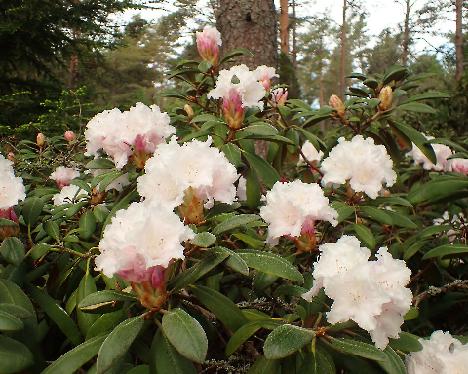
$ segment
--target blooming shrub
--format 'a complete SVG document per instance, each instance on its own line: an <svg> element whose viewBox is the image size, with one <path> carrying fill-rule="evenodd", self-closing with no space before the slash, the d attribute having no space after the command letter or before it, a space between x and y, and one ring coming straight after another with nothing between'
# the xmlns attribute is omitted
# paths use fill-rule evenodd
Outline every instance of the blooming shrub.
<svg viewBox="0 0 468 374"><path fill-rule="evenodd" d="M430 107L422 101L444 97L441 93L411 94L414 81L405 68L395 67L383 75L368 77L357 73L346 102L333 94L329 105L316 110L298 99L288 99L287 87L275 85L276 72L272 67L236 65L224 70L222 65L247 52L240 50L220 56L221 35L208 26L197 37L197 47L203 61L181 60L172 76L179 81L176 91L167 93L178 104L169 112L139 103L123 112L116 108L99 113L83 126L85 132L68 130L62 137L39 132L35 141L5 142L0 162L0 373L194 373L198 372L263 373L463 373L467 366L466 327L468 228L466 217L468 191L466 142L426 136L411 126L411 113ZM316 123L329 122L327 134L316 131Z"/></svg>

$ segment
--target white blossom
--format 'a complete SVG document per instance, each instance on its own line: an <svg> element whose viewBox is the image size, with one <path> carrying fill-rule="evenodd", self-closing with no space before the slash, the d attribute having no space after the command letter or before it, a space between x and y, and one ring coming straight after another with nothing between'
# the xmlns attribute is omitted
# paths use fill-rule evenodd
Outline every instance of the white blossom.
<svg viewBox="0 0 468 374"><path fill-rule="evenodd" d="M241 176L238 181L237 191L236 194L239 200L242 201L246 201L247 199L247 179L242 176Z"/></svg>
<svg viewBox="0 0 468 374"><path fill-rule="evenodd" d="M327 322L334 323L345 322L352 319L362 328L369 332L374 343L380 349L384 349L388 343L390 338L397 338L404 320L404 316L410 308L412 297L411 291L405 287L409 282L411 274L404 261L395 259L387 252L387 248L383 247L378 250L375 261L369 261L371 253L369 249L361 246L359 240L351 236L343 236L335 243L326 243L319 247L321 254L319 260L315 263L313 272L314 282L312 289L301 297L310 301L323 287L327 296L334 300L331 309L327 314Z"/></svg>
<svg viewBox="0 0 468 374"><path fill-rule="evenodd" d="M229 204L236 200L236 189L234 185L239 176L235 168L217 148L211 147L212 141L210 136L206 142L195 140L179 145L174 137L168 144L162 144L151 158L145 164L145 174L138 178L137 185L139 194L146 199L157 201L172 208L182 204L186 190L190 187L194 190L198 198L205 202L205 207L210 208L216 201Z"/></svg>
<svg viewBox="0 0 468 374"><path fill-rule="evenodd" d="M25 196L25 188L21 177L16 177L14 171L13 167L13 163L0 154L0 210L7 209L17 205L20 200L24 200Z"/></svg>
<svg viewBox="0 0 468 374"><path fill-rule="evenodd" d="M452 337L450 333L438 330L433 332L428 340L421 338L419 340L423 348L417 352L413 352L406 357L406 363L408 374L466 374L468 369L468 344L463 344L458 340Z"/></svg>
<svg viewBox="0 0 468 374"><path fill-rule="evenodd" d="M263 85L264 89L268 91L270 89L271 85L271 79L275 77L279 77L279 75L275 73L275 68L264 65L260 65L262 66L258 66L254 71L255 76L256 74L256 79Z"/></svg>
<svg viewBox="0 0 468 374"><path fill-rule="evenodd" d="M162 113L159 107L155 105L149 107L141 103L138 103L128 111L121 112L119 109L106 110L96 115L87 125L85 136L87 144L86 149L86 155L97 157L100 150L101 150L113 159L117 168L120 169L128 162L128 158L132 155L136 147L147 153L153 153L159 144L165 142L166 138L175 133L175 128L169 124L170 119L167 113Z"/></svg>
<svg viewBox="0 0 468 374"><path fill-rule="evenodd" d="M343 184L348 180L352 189L356 192L363 192L373 199L377 197L384 184L391 187L396 181L397 176L393 168L393 163L384 146L374 144L373 138L368 138L364 139L361 135L355 135L350 142L343 138L339 138L338 143L331 151L328 157L322 161L321 168L324 174L322 181L323 185L330 184Z"/></svg>
<svg viewBox="0 0 468 374"><path fill-rule="evenodd" d="M213 26L205 25L203 29L203 31L199 32L197 30L196 35L197 41L200 40L208 40L218 46L222 45L221 35L219 31L214 27Z"/></svg>
<svg viewBox="0 0 468 374"><path fill-rule="evenodd" d="M454 159L449 159L446 166L447 171L451 171L457 173L467 176L468 176L468 159L456 158L452 158Z"/></svg>
<svg viewBox="0 0 468 374"><path fill-rule="evenodd" d="M315 221L324 220L329 222L336 227L338 214L333 208L329 206L329 201L318 184L314 183L310 184L304 183L299 180L287 183L276 182L272 189L266 193L266 205L260 208L260 215L268 224L268 241L273 244L282 236L300 237L301 231L313 229Z"/></svg>
<svg viewBox="0 0 468 374"><path fill-rule="evenodd" d="M236 91L241 97L243 107L258 107L261 111L263 108L263 104L262 99L265 95L266 91L262 84L257 79L257 75L254 71L250 71L246 65L242 64L231 67L229 70L221 70L217 78L215 88L208 93L208 98L221 99L219 98L229 97L231 90Z"/></svg>
<svg viewBox="0 0 468 374"><path fill-rule="evenodd" d="M301 149L308 162L319 161L323 158L324 153L322 151L318 151L310 141L305 141ZM302 155L300 155L299 158L298 165L302 165L306 163Z"/></svg>
<svg viewBox="0 0 468 374"><path fill-rule="evenodd" d="M85 200L88 196L88 192L75 185L69 185L63 187L58 194L53 195L53 202L55 206L67 204L74 203Z"/></svg>
<svg viewBox="0 0 468 374"><path fill-rule="evenodd" d="M55 181L59 188L61 188L70 184L71 180L75 179L75 178L79 177L80 173L78 169L61 166L60 166L55 169L55 170L50 176L49 178Z"/></svg>
<svg viewBox="0 0 468 374"><path fill-rule="evenodd" d="M182 223L177 215L168 208L152 202L146 201L142 202L134 202L126 209L119 210L106 227L99 245L100 254L96 257L96 268L109 277L119 273L129 280L135 281L140 279L141 274L153 267L158 266L167 267L171 259L184 259L183 247L181 243L194 237L193 231Z"/></svg>
<svg viewBox="0 0 468 374"><path fill-rule="evenodd" d="M443 171L447 169L448 161L448 157L452 156L452 151L447 145L435 143L431 145L433 149L436 156L437 164L432 163L414 143L412 143L412 150L408 154L414 161L415 164L421 164L425 170ZM424 135L427 140L431 140L435 137Z"/></svg>

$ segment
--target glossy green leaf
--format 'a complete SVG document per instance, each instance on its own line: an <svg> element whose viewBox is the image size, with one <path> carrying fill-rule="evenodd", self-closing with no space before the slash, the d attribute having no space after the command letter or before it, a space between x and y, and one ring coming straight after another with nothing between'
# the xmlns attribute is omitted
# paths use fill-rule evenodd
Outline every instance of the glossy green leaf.
<svg viewBox="0 0 468 374"><path fill-rule="evenodd" d="M76 296L76 301L78 305L82 301L89 295L97 292L96 284L93 277L88 273L86 273L80 282ZM78 325L83 335L87 334L88 330L98 317L99 316L87 313L77 309L77 319Z"/></svg>
<svg viewBox="0 0 468 374"><path fill-rule="evenodd" d="M220 147L220 150L223 152L230 163L239 168L242 164L241 153L241 151L238 146L232 143L227 143Z"/></svg>
<svg viewBox="0 0 468 374"><path fill-rule="evenodd" d="M22 214L24 221L27 225L33 225L37 222L44 206L44 201L40 198L33 197L29 198L24 201L21 214Z"/></svg>
<svg viewBox="0 0 468 374"><path fill-rule="evenodd" d="M467 253L468 253L468 245L463 244L459 243L454 243L450 244L445 244L434 248L429 251L423 256L423 260L426 259L437 257L442 257L450 255L456 255L460 254L463 255Z"/></svg>
<svg viewBox="0 0 468 374"><path fill-rule="evenodd" d="M255 171L256 174L259 178L267 187L271 189L276 182L280 179L280 176L276 169L272 167L269 163L260 157L254 154L248 152L244 152L244 155L251 168Z"/></svg>
<svg viewBox="0 0 468 374"><path fill-rule="evenodd" d="M248 374L278 374L281 372L280 369L280 361L278 360L270 360L266 358L263 356L259 356L251 367L248 372Z"/></svg>
<svg viewBox="0 0 468 374"><path fill-rule="evenodd" d="M428 113L432 114L436 113L435 109L428 105L423 103L415 102L408 102L398 106L399 109L402 110L415 112L422 113Z"/></svg>
<svg viewBox="0 0 468 374"><path fill-rule="evenodd" d="M330 205L337 211L338 215L338 222L342 222L348 218L355 213L355 208L344 203L339 201L335 201Z"/></svg>
<svg viewBox="0 0 468 374"><path fill-rule="evenodd" d="M389 344L393 349L405 352L405 353L412 352L416 352L421 350L422 346L419 341L419 337L410 333L404 332L400 332L398 339L391 339Z"/></svg>
<svg viewBox="0 0 468 374"><path fill-rule="evenodd" d="M113 169L115 166L113 162L111 160L102 158L98 158L90 161L86 164L86 169Z"/></svg>
<svg viewBox="0 0 468 374"><path fill-rule="evenodd" d="M0 369L2 374L8 374L17 373L22 371L33 365L34 361L33 356L29 349L24 345L18 341L4 335L0 335L0 361L1 365Z"/></svg>
<svg viewBox="0 0 468 374"><path fill-rule="evenodd" d="M383 224L392 225L393 223L392 217L388 214L386 210L368 206L361 206L359 209L365 216L375 221Z"/></svg>
<svg viewBox="0 0 468 374"><path fill-rule="evenodd" d="M0 312L5 312L13 315L18 318L22 319L29 318L33 317L33 314L32 314L27 310L23 307L15 304L7 303L0 303Z"/></svg>
<svg viewBox="0 0 468 374"><path fill-rule="evenodd" d="M162 319L162 327L165 335L178 352L181 355L197 363L204 363L208 349L208 340L205 332L199 322L183 310L178 308L165 313Z"/></svg>
<svg viewBox="0 0 468 374"><path fill-rule="evenodd" d="M6 311L0 310L0 331L6 332L22 330L24 326L24 325L21 319L10 313Z"/></svg>
<svg viewBox="0 0 468 374"><path fill-rule="evenodd" d="M369 228L361 224L352 224L351 226L352 228L355 232L358 239L366 246L371 249L375 248L376 242L374 236Z"/></svg>
<svg viewBox="0 0 468 374"><path fill-rule="evenodd" d="M342 353L359 356L373 360L378 361L386 361L386 355L380 350L371 344L356 340L348 338L341 338L327 337L327 341L330 347Z"/></svg>
<svg viewBox="0 0 468 374"><path fill-rule="evenodd" d="M236 253L247 263L249 267L270 275L272 275L302 283L304 281L302 275L294 265L286 259L274 253L265 251L247 250L240 250Z"/></svg>
<svg viewBox="0 0 468 374"><path fill-rule="evenodd" d="M60 231L59 226L56 221L49 221L51 220L44 222L43 226L46 233L52 238L57 241L61 240L60 239Z"/></svg>
<svg viewBox="0 0 468 374"><path fill-rule="evenodd" d="M79 231L80 237L86 240L87 239L91 238L93 234L96 229L96 220L95 216L92 211L87 211L80 217L79 224Z"/></svg>
<svg viewBox="0 0 468 374"><path fill-rule="evenodd" d="M435 202L444 199L455 196L463 197L464 196L468 196L468 181L456 178L451 179L441 180L434 180L430 181L411 189L408 195L408 200L414 204Z"/></svg>
<svg viewBox="0 0 468 374"><path fill-rule="evenodd" d="M392 122L391 125L394 129L395 128L409 138L410 141L415 144L428 159L435 164L437 162L435 153L433 149L429 144L428 141L423 134L416 130L412 127L408 125L402 123L396 122ZM412 104L417 104L416 102Z"/></svg>
<svg viewBox="0 0 468 374"><path fill-rule="evenodd" d="M227 231L235 229L239 227L242 227L251 222L262 219L258 215L254 214L241 214L239 215L235 215L226 219L214 227L212 231L214 235L218 235Z"/></svg>
<svg viewBox="0 0 468 374"><path fill-rule="evenodd" d="M15 265L19 265L22 261L25 255L25 251L23 243L19 239L15 237L9 237L4 239L0 247L0 255L9 263Z"/></svg>
<svg viewBox="0 0 468 374"><path fill-rule="evenodd" d="M112 312L104 314L97 319L91 326L88 330L86 337L86 341L94 337L105 334L106 335L111 331L119 324L128 318L128 311L123 309Z"/></svg>
<svg viewBox="0 0 468 374"><path fill-rule="evenodd" d="M288 324L285 324L278 327L269 334L265 341L263 348L266 359L277 359L286 357L301 349L305 345L309 343L315 335L315 331Z"/></svg>
<svg viewBox="0 0 468 374"><path fill-rule="evenodd" d="M327 351L320 347L316 347L314 352L307 352L304 354L304 358L301 370L303 370L299 372L314 374L335 374L336 370L333 359Z"/></svg>
<svg viewBox="0 0 468 374"><path fill-rule="evenodd" d="M108 310L112 311L119 307L124 301L136 301L136 296L129 293L119 291L111 290L101 290L103 291L98 291L87 296L79 303L78 308L83 311L92 313L95 312L97 313L103 310Z"/></svg>
<svg viewBox="0 0 468 374"><path fill-rule="evenodd" d="M383 352L386 356L386 360L382 361L378 361L379 365L384 369L386 373L391 374L405 374L407 373L405 365L403 361L399 355L388 345Z"/></svg>
<svg viewBox="0 0 468 374"><path fill-rule="evenodd" d="M221 253L228 254L229 256L225 263L226 265L235 271L247 276L249 275L249 269L247 263L234 251L224 247L215 247L214 250Z"/></svg>
<svg viewBox="0 0 468 374"><path fill-rule="evenodd" d="M105 373L108 370L123 356L124 356L142 329L144 324L144 319L140 316L136 317L130 318L122 322L106 337L101 346L98 353L97 366L97 374Z"/></svg>
<svg viewBox="0 0 468 374"><path fill-rule="evenodd" d="M199 247L205 248L209 247L215 243L216 241L216 236L208 232L202 232L197 234L194 238L190 240L190 243Z"/></svg>

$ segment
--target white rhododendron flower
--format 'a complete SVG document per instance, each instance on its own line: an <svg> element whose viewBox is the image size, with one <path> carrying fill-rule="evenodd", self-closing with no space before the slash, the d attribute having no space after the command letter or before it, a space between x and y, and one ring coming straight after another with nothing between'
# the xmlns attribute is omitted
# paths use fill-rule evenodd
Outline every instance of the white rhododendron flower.
<svg viewBox="0 0 468 374"><path fill-rule="evenodd" d="M79 201L85 200L88 196L88 192L75 185L69 185L63 187L58 193L53 196L53 202L55 206L66 204L75 203Z"/></svg>
<svg viewBox="0 0 468 374"><path fill-rule="evenodd" d="M447 171L451 171L457 173L467 176L468 176L468 159L457 158L453 158L453 159L448 160L446 167Z"/></svg>
<svg viewBox="0 0 468 374"><path fill-rule="evenodd" d="M338 143L331 151L326 159L322 161L321 168L324 174L322 182L325 185L330 183L335 184L343 184L348 180L351 187L355 192L363 192L373 199L377 197L384 184L391 187L396 181L397 176L393 168L393 163L384 146L374 144L373 138L368 138L364 139L362 135L355 135L350 142L346 140L343 137L339 138Z"/></svg>
<svg viewBox="0 0 468 374"><path fill-rule="evenodd" d="M158 145L165 142L165 139L175 133L175 128L169 124L171 120L166 112L162 113L159 107L155 105L149 107L141 103L138 103L128 111L121 112L119 109L106 110L96 115L88 124L85 132L87 156L98 156L98 152L101 150L113 159L117 168L120 169L128 162L128 158L136 151L150 154L154 152Z"/></svg>
<svg viewBox="0 0 468 374"><path fill-rule="evenodd" d="M173 208L182 204L186 190L192 187L198 199L204 201L206 209L212 207L215 201L230 204L236 200L236 188L234 184L239 177L235 168L217 148L211 147L212 141L211 136L204 142L196 140L179 145L174 136L168 144L162 144L151 158L145 164L145 174L138 178L138 191L141 196L148 200L158 201L162 204Z"/></svg>
<svg viewBox="0 0 468 374"><path fill-rule="evenodd" d="M322 151L318 151L310 141L306 141L301 148L302 152L306 158L309 162L317 161L321 160L324 154ZM302 165L306 163L301 154L299 157L298 165Z"/></svg>
<svg viewBox="0 0 468 374"><path fill-rule="evenodd" d="M24 200L25 196L25 188L21 177L16 177L14 171L13 167L13 163L0 154L0 210L8 209L18 204L19 200Z"/></svg>
<svg viewBox="0 0 468 374"><path fill-rule="evenodd" d="M432 163L414 143L412 143L412 150L408 154L414 161L415 164L421 164L424 169L427 170L442 171L447 169L448 163L448 158L452 155L452 151L447 145L435 143L431 145L433 149L436 156L437 162L436 164ZM422 134L429 140L434 139L434 137Z"/></svg>
<svg viewBox="0 0 468 374"><path fill-rule="evenodd" d="M152 202L133 202L127 209L118 210L111 222L105 229L99 245L100 254L96 257L96 268L111 278L115 273L127 280L136 282L149 281L155 267L167 267L172 259L183 259L184 255L181 243L194 237L193 231L182 223L179 218L171 209Z"/></svg>
<svg viewBox="0 0 468 374"><path fill-rule="evenodd" d="M468 370L468 344L463 344L458 340L452 337L450 333L437 330L431 336L429 340L421 338L419 340L423 348L419 351L413 352L406 357L406 363L408 374L466 374Z"/></svg>
<svg viewBox="0 0 468 374"><path fill-rule="evenodd" d="M387 252L387 248L383 247L378 250L375 261L369 261L371 253L369 249L361 246L357 238L344 235L335 243L327 243L319 246L321 254L319 260L315 263L313 272L314 284L311 290L303 295L303 298L310 301L323 287L327 296L333 299L333 305L327 315L327 320L332 324L352 320L369 332L373 341L378 348L384 349L388 343L390 338L398 338L401 326L404 321L404 316L409 310L412 300L411 291L405 287L409 282L411 273L404 261L395 259Z"/></svg>
<svg viewBox="0 0 468 374"><path fill-rule="evenodd" d="M247 179L242 176L241 176L238 181L237 191L236 194L239 200L242 201L246 201L247 199Z"/></svg>
<svg viewBox="0 0 468 374"><path fill-rule="evenodd" d="M275 244L281 236L299 237L304 232L309 232L314 230L315 221L326 220L336 227L338 214L329 204L328 198L324 196L323 191L319 185L315 183L309 184L296 179L295 181L286 183L276 182L272 189L266 193L266 205L260 208L260 215L268 224L268 241Z"/></svg>
<svg viewBox="0 0 468 374"><path fill-rule="evenodd" d="M266 91L262 84L257 79L257 75L254 71L250 71L246 65L242 64L242 65L233 66L228 70L221 70L217 79L215 88L208 93L208 97L216 99L227 98L232 96L232 91L240 95L242 103L242 107L258 107L261 111L263 108L263 104L262 99L265 95Z"/></svg>
<svg viewBox="0 0 468 374"><path fill-rule="evenodd" d="M79 177L80 173L77 169L62 166L58 166L55 170L50 176L49 178L55 181L58 187L62 188L69 185L71 181L72 180L78 177Z"/></svg>
<svg viewBox="0 0 468 374"><path fill-rule="evenodd" d="M268 91L271 87L271 79L275 77L280 77L278 76L280 75L276 74L275 68L264 65L260 65L262 66L258 66L254 71L255 76L256 74L256 79L261 83L266 91Z"/></svg>

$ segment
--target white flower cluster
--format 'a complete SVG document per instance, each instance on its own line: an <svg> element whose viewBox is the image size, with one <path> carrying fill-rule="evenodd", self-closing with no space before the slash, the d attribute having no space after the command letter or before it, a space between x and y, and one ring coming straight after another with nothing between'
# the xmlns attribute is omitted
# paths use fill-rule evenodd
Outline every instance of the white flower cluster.
<svg viewBox="0 0 468 374"><path fill-rule="evenodd" d="M145 174L138 178L137 187L139 194L146 199L159 202L163 205L173 208L182 204L186 190L191 187L199 199L206 202L205 207L209 208L217 201L229 204L236 200L236 189L234 184L239 177L235 168L217 148L211 147L212 141L211 136L204 142L196 140L179 145L174 136L169 143L160 145L154 155L145 164Z"/></svg>
<svg viewBox="0 0 468 374"><path fill-rule="evenodd" d="M74 203L85 200L88 196L88 192L75 185L69 185L63 187L58 194L53 195L53 202L56 207L61 205Z"/></svg>
<svg viewBox="0 0 468 374"><path fill-rule="evenodd" d="M58 166L55 170L50 176L49 178L53 180L57 183L58 187L61 188L70 184L71 180L75 179L75 178L79 177L80 173L77 169L62 166Z"/></svg>
<svg viewBox="0 0 468 374"><path fill-rule="evenodd" d="M125 279L136 281L147 270L155 266L167 267L171 259L184 259L182 242L194 237L192 230L181 222L178 216L170 209L156 203L146 202L133 203L126 209L119 210L106 227L99 245L100 253L96 259L97 269L101 271L107 276L111 277L115 274L121 274Z"/></svg>
<svg viewBox="0 0 468 374"><path fill-rule="evenodd" d="M259 81L260 75L266 71L250 71L246 65L242 64L242 65L233 66L228 70L221 70L217 79L215 88L208 93L208 98L218 99L230 96L232 89L239 94L242 100L242 107L258 107L261 111L263 108L263 102L261 101L266 92L264 86Z"/></svg>
<svg viewBox="0 0 468 374"><path fill-rule="evenodd" d="M450 219L450 213L446 210L441 217L433 220L433 224L437 226L437 225L450 224L453 228L447 231L447 235L449 242L453 242L457 236L457 231L453 229L454 227L459 231L467 226L468 226L468 222L465 217L463 213L454 214Z"/></svg>
<svg viewBox="0 0 468 374"><path fill-rule="evenodd" d="M98 114L87 124L87 128L85 132L87 156L98 156L98 151L103 150L108 156L112 157L117 168L120 169L127 163L134 150L133 148L137 145L147 153L153 153L158 145L164 142L166 138L175 133L175 128L169 124L170 119L167 113L162 113L159 107L155 105L149 107L141 103L138 103L128 111L121 112L118 108L104 111Z"/></svg>
<svg viewBox="0 0 468 374"><path fill-rule="evenodd" d="M431 170L440 171L447 170L448 164L448 157L452 156L452 151L447 145L441 144L431 144L436 156L437 162L436 164L432 163L413 142L412 145L412 150L408 154L414 161L415 164L421 164L425 170ZM428 140L434 139L434 137L423 134Z"/></svg>
<svg viewBox="0 0 468 374"><path fill-rule="evenodd" d="M25 188L23 184L22 178L15 176L13 167L13 163L0 154L0 209L7 209L17 205L20 200L24 200L25 196Z"/></svg>
<svg viewBox="0 0 468 374"><path fill-rule="evenodd" d="M321 168L324 174L322 182L325 185L329 183L336 184L343 184L348 180L351 187L355 192L365 192L370 198L375 199L382 188L384 183L388 186L392 186L396 181L397 176L393 168L393 163L384 146L375 144L372 138L364 138L360 135L355 135L350 142L346 140L343 137L339 138L338 143L330 152L328 157L322 161Z"/></svg>
<svg viewBox="0 0 468 374"><path fill-rule="evenodd" d="M305 141L301 149L302 152L306 158L309 162L319 161L323 158L324 154L322 151L318 151L310 141ZM302 156L303 155L300 155L298 163L298 165L302 165L306 163L306 162Z"/></svg>
<svg viewBox="0 0 468 374"><path fill-rule="evenodd" d="M335 243L327 243L319 246L321 253L319 260L315 263L313 272L314 280L313 288L302 297L310 301L323 286L326 295L333 299L333 304L326 317L330 323L335 323L353 320L362 328L369 332L374 343L380 349L384 349L389 341L389 337L398 338L401 326L412 302L412 294L409 288L404 287L409 283L411 273L404 261L395 259L387 252L387 248L383 247L378 250L375 261L368 261L371 254L370 249L360 246L359 240L352 236L343 236Z"/></svg>
<svg viewBox="0 0 468 374"><path fill-rule="evenodd" d="M324 195L323 191L319 185L315 183L310 184L304 183L300 180L296 180L288 183L276 182L272 189L266 193L266 205L260 208L260 215L268 224L268 242L272 243L276 243L281 236L286 236L299 237L304 230L313 230L315 221L324 220L330 222L333 226L337 225L337 213L333 208L329 206L329 200Z"/></svg>
<svg viewBox="0 0 468 374"><path fill-rule="evenodd" d="M463 344L458 340L452 337L450 333L439 330L433 332L429 340L420 338L419 341L423 347L421 351L413 352L406 357L406 363L408 374L466 374L468 371L468 344Z"/></svg>

